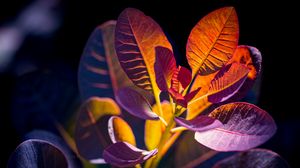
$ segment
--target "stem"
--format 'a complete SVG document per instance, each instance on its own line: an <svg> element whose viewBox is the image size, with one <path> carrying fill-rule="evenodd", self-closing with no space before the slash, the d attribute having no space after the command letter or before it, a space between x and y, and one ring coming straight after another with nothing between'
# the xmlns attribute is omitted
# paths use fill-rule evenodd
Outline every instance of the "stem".
<svg viewBox="0 0 300 168"><path fill-rule="evenodd" d="M212 150L208 152L203 155L202 155L194 160L190 162L184 166L182 167L185 168L191 168L196 167L200 164L212 157L217 154L218 154L218 152L213 150Z"/></svg>
<svg viewBox="0 0 300 168"><path fill-rule="evenodd" d="M182 131L180 131L176 132L175 134L173 134L171 138L167 141L162 150L162 155L166 155L165 154L174 143L180 135L181 135Z"/></svg>
<svg viewBox="0 0 300 168"><path fill-rule="evenodd" d="M154 95L155 101L159 111L159 116L163 118L162 106L161 105L159 94L158 92L154 92Z"/></svg>
<svg viewBox="0 0 300 168"><path fill-rule="evenodd" d="M162 159L163 155L166 152L163 152L163 148L166 142L169 138L171 135L170 131L173 126L174 124L175 126L174 120L174 116L172 116L172 117L169 124L168 125L161 138L160 142L158 146L158 152L156 156L152 161L151 166L150 164L150 168L156 168L161 159Z"/></svg>

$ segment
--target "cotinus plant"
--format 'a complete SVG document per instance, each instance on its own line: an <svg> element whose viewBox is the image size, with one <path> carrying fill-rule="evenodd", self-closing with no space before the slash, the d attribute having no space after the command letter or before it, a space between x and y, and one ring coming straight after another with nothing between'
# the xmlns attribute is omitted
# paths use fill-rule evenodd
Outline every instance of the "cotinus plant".
<svg viewBox="0 0 300 168"><path fill-rule="evenodd" d="M261 145L273 136L276 130L276 126L273 119L267 112L252 104L237 101L244 97L251 88L260 73L262 60L260 51L254 47L245 45L238 45L239 33L238 18L234 7L224 7L208 14L197 23L190 33L186 46L186 57L190 67L181 66L176 63L171 45L160 26L154 20L137 9L127 8L120 14L117 21L109 21L96 28L89 39L81 59L79 73L79 85L82 97L85 101L81 109L76 126L75 135L78 151L81 156L93 163L105 163L120 167L157 167L163 157L181 134L189 131L194 132L194 139L199 143L215 151L244 151ZM144 127L145 149L137 146L134 133L130 125L137 127ZM258 149L254 152L263 152ZM140 119L146 122L138 121Z"/></svg>

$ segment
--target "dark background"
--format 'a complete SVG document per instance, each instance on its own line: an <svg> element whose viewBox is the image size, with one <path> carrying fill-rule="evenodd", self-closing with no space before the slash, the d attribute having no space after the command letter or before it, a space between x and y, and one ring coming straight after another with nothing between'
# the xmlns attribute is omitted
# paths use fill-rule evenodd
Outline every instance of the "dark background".
<svg viewBox="0 0 300 168"><path fill-rule="evenodd" d="M20 142L20 136L16 131L12 123L11 110L13 106L17 106L17 104L12 104L15 94L14 89L18 81L13 72L18 62L28 59L33 60L39 68L45 68L52 67L58 64L62 64L70 69L76 75L77 68L82 51L89 35L96 26L108 20L117 19L119 13L126 7L134 7L141 10L159 23L171 41L176 54L181 56L176 58L182 65L186 65L185 52L185 45L189 34L194 25L204 16L211 11L224 6L234 6L238 14L240 27L240 37L239 44L245 44L257 47L261 51L263 58L263 67L261 93L258 105L270 113L276 122L278 127L278 131L274 137L261 147L271 149L279 154L288 161L291 167L299 167L300 137L300 111L298 107L298 87L297 82L299 75L298 65L299 49L299 30L295 23L298 22L296 6L287 1L273 1L267 2L256 0L224 1L226 0L208 0L190 1L186 0L177 2L141 1L121 0L123 1L109 0L105 1L93 0L88 1L84 0L70 0L68 1L62 1L58 9L61 13L62 24L57 31L50 35L45 37L33 36L28 36L25 40L8 69L0 74L0 112L1 150L0 167L5 166L8 158L10 154ZM30 4L31 0L18 1L20 0L11 0L0 3L0 26L14 19L24 7Z"/></svg>

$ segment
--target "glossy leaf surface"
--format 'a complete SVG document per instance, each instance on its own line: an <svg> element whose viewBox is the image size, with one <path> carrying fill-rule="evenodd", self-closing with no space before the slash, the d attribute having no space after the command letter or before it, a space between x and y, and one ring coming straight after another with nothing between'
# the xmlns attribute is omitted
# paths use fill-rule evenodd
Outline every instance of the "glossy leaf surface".
<svg viewBox="0 0 300 168"><path fill-rule="evenodd" d="M236 103L232 103L220 106L208 115L211 117L219 120L223 123L222 127L217 128L204 132L196 132L195 139L200 143L212 149L219 151L241 151L250 149L262 144L272 137L276 131L276 126L274 121L270 115L265 111L261 109L254 105L241 102Z"/></svg>
<svg viewBox="0 0 300 168"><path fill-rule="evenodd" d="M214 11L210 13L201 19L192 30L188 39L186 50L187 59L190 66L192 68L193 76L198 73L202 75L207 75L217 71L231 58L237 46L238 42L239 28L237 15L233 7L225 7Z"/></svg>

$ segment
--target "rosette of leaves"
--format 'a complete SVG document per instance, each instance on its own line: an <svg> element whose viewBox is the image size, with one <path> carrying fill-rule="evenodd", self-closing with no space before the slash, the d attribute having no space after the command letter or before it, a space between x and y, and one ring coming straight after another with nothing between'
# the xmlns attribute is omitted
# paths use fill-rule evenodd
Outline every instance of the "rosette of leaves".
<svg viewBox="0 0 300 168"><path fill-rule="evenodd" d="M141 166L148 167L157 167L159 162L183 131L193 131L195 141L215 151L243 151L253 148L262 144L272 137L276 131L275 122L267 112L252 104L244 102L236 102L244 96L251 87L261 71L261 54L254 46L238 45L239 27L237 15L233 7L226 7L214 11L202 18L191 31L186 46L186 57L192 71L176 63L171 45L160 26L153 19L137 9L127 8L120 14L117 21L109 21L96 28L90 37L81 58L79 70L79 88L84 102L78 115L75 132L75 139L78 152L83 158L93 163L109 164L119 167ZM136 121L136 118L145 120L144 133L144 139L147 150L140 149L129 121ZM201 113L209 107L216 107L207 114ZM168 95L166 99L161 99L161 92ZM131 114L134 118L130 118L127 114ZM154 97L154 103L150 100Z"/></svg>

